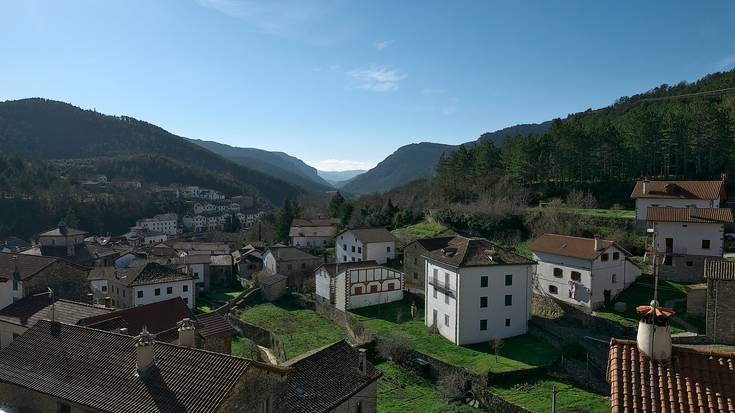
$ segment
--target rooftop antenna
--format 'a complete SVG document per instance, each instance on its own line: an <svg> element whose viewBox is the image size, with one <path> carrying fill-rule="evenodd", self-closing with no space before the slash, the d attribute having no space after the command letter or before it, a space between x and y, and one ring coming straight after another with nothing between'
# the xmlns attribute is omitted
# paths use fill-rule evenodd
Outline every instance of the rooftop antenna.
<svg viewBox="0 0 735 413"><path fill-rule="evenodd" d="M55 323L55 306L54 291L49 287L47 287L47 291L46 292L38 293L33 295L34 297L39 296L48 295L48 296L51 301L51 321Z"/></svg>

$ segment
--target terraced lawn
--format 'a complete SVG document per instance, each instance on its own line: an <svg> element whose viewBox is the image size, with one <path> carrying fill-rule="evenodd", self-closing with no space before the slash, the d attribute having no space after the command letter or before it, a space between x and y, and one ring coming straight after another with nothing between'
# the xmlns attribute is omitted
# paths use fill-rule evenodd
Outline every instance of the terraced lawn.
<svg viewBox="0 0 735 413"><path fill-rule="evenodd" d="M196 308L198 312L205 313L210 312L223 305L228 301L236 297L244 291L240 284L232 284L234 285L213 287L206 293L201 293L196 296Z"/></svg>
<svg viewBox="0 0 735 413"><path fill-rule="evenodd" d="M438 334L431 333L424 324L423 319L410 320L410 308L407 302L403 301L355 310L352 312L376 335L396 334L406 337L417 350L448 363L466 368L476 374L497 373L529 369L536 367L550 365L559 358L559 351L539 340L527 335L515 337L504 340L504 346L500 356L496 357L489 344L483 343L467 346L457 346Z"/></svg>
<svg viewBox="0 0 735 413"><path fill-rule="evenodd" d="M258 352L257 345L253 342L247 338L237 334L232 336L232 346L231 353L232 355L251 359L256 359Z"/></svg>
<svg viewBox="0 0 735 413"><path fill-rule="evenodd" d="M265 303L254 306L241 313L240 319L269 330L275 334L282 340L286 354L289 359L334 342L348 338L342 328L322 317L313 310L295 308L286 298L273 303Z"/></svg>
<svg viewBox="0 0 735 413"><path fill-rule="evenodd" d="M557 410L562 412L567 409L576 408L592 413L605 413L610 411L610 402L608 397L590 392L572 383L546 375L526 377L520 380L491 383L490 388L492 392L511 402L536 412L551 412L553 385L557 390Z"/></svg>
<svg viewBox="0 0 735 413"><path fill-rule="evenodd" d="M395 229L391 232L399 239L399 245L405 245L417 239L438 236L439 234L452 232L448 228L432 220L427 219L419 223L409 226Z"/></svg>

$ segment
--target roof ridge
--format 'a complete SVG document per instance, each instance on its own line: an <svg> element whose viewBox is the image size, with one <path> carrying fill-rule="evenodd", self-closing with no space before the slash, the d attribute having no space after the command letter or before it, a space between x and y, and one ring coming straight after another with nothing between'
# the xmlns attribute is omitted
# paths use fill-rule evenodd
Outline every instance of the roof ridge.
<svg viewBox="0 0 735 413"><path fill-rule="evenodd" d="M334 346L342 343L346 343L345 339L342 339L307 352L300 355L294 358L290 359L280 365L283 366L290 366L297 362L301 361L318 353L326 349L330 348Z"/></svg>
<svg viewBox="0 0 735 413"><path fill-rule="evenodd" d="M695 354L707 355L732 358L735 358L735 352L720 351L688 347L676 346L675 345L671 347L678 352L683 352ZM609 345L637 345L637 341L628 339L619 339L612 337Z"/></svg>

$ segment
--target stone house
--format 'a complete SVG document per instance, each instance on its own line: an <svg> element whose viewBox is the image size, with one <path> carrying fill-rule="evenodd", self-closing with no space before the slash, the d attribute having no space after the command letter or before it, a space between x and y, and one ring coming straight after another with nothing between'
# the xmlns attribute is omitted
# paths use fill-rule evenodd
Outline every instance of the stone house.
<svg viewBox="0 0 735 413"><path fill-rule="evenodd" d="M440 250L448 245L448 242L454 237L437 237L433 238L418 239L406 245L403 249L404 256L403 261L403 271L405 275L405 287L406 291L423 301L425 292L425 278L426 260L424 256L432 251Z"/></svg>
<svg viewBox="0 0 735 413"><path fill-rule="evenodd" d="M225 285L234 281L234 275L233 271L234 267L233 262L233 256L229 254L224 255L210 255L210 284L219 285Z"/></svg>
<svg viewBox="0 0 735 413"><path fill-rule="evenodd" d="M263 300L271 302L275 301L287 292L288 277L278 274L273 274L266 272L262 272L255 276L256 280L255 281L256 285L261 289L261 295Z"/></svg>
<svg viewBox="0 0 735 413"><path fill-rule="evenodd" d="M304 288L308 285L313 286L313 282L309 282L313 274L314 269L321 265L323 261L321 257L315 256L295 247L283 247L271 246L263 253L263 270L273 274L280 274L288 277L288 286L299 290Z"/></svg>
<svg viewBox="0 0 735 413"><path fill-rule="evenodd" d="M706 335L715 343L720 344L735 345L735 262L726 260L708 259L705 263L705 274L707 286L706 305Z"/></svg>
<svg viewBox="0 0 735 413"><path fill-rule="evenodd" d="M337 219L316 219L312 220L300 219L294 219L289 230L289 236L291 240L291 245L303 248L324 248L334 244L334 238L337 232L337 226L339 222Z"/></svg>

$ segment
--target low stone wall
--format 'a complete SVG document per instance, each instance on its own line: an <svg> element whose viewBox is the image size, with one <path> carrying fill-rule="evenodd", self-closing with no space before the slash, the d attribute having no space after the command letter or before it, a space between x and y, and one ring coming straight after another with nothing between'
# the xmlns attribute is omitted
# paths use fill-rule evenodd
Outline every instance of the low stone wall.
<svg viewBox="0 0 735 413"><path fill-rule="evenodd" d="M214 311L223 316L227 314L234 309L241 309L247 306L251 306L258 302L260 298L260 288L252 288L242 292L236 297L228 301L228 302L216 309Z"/></svg>
<svg viewBox="0 0 735 413"><path fill-rule="evenodd" d="M269 348L278 362L279 363L283 363L288 359L282 342L278 336L268 330L242 320L232 314L227 317L228 321L235 330L240 334L254 342L257 345Z"/></svg>
<svg viewBox="0 0 735 413"><path fill-rule="evenodd" d="M318 298L314 303L315 311L325 318L326 318L345 329L351 341L357 345L364 345L374 340L372 333L358 320L351 314L338 309L325 300Z"/></svg>

